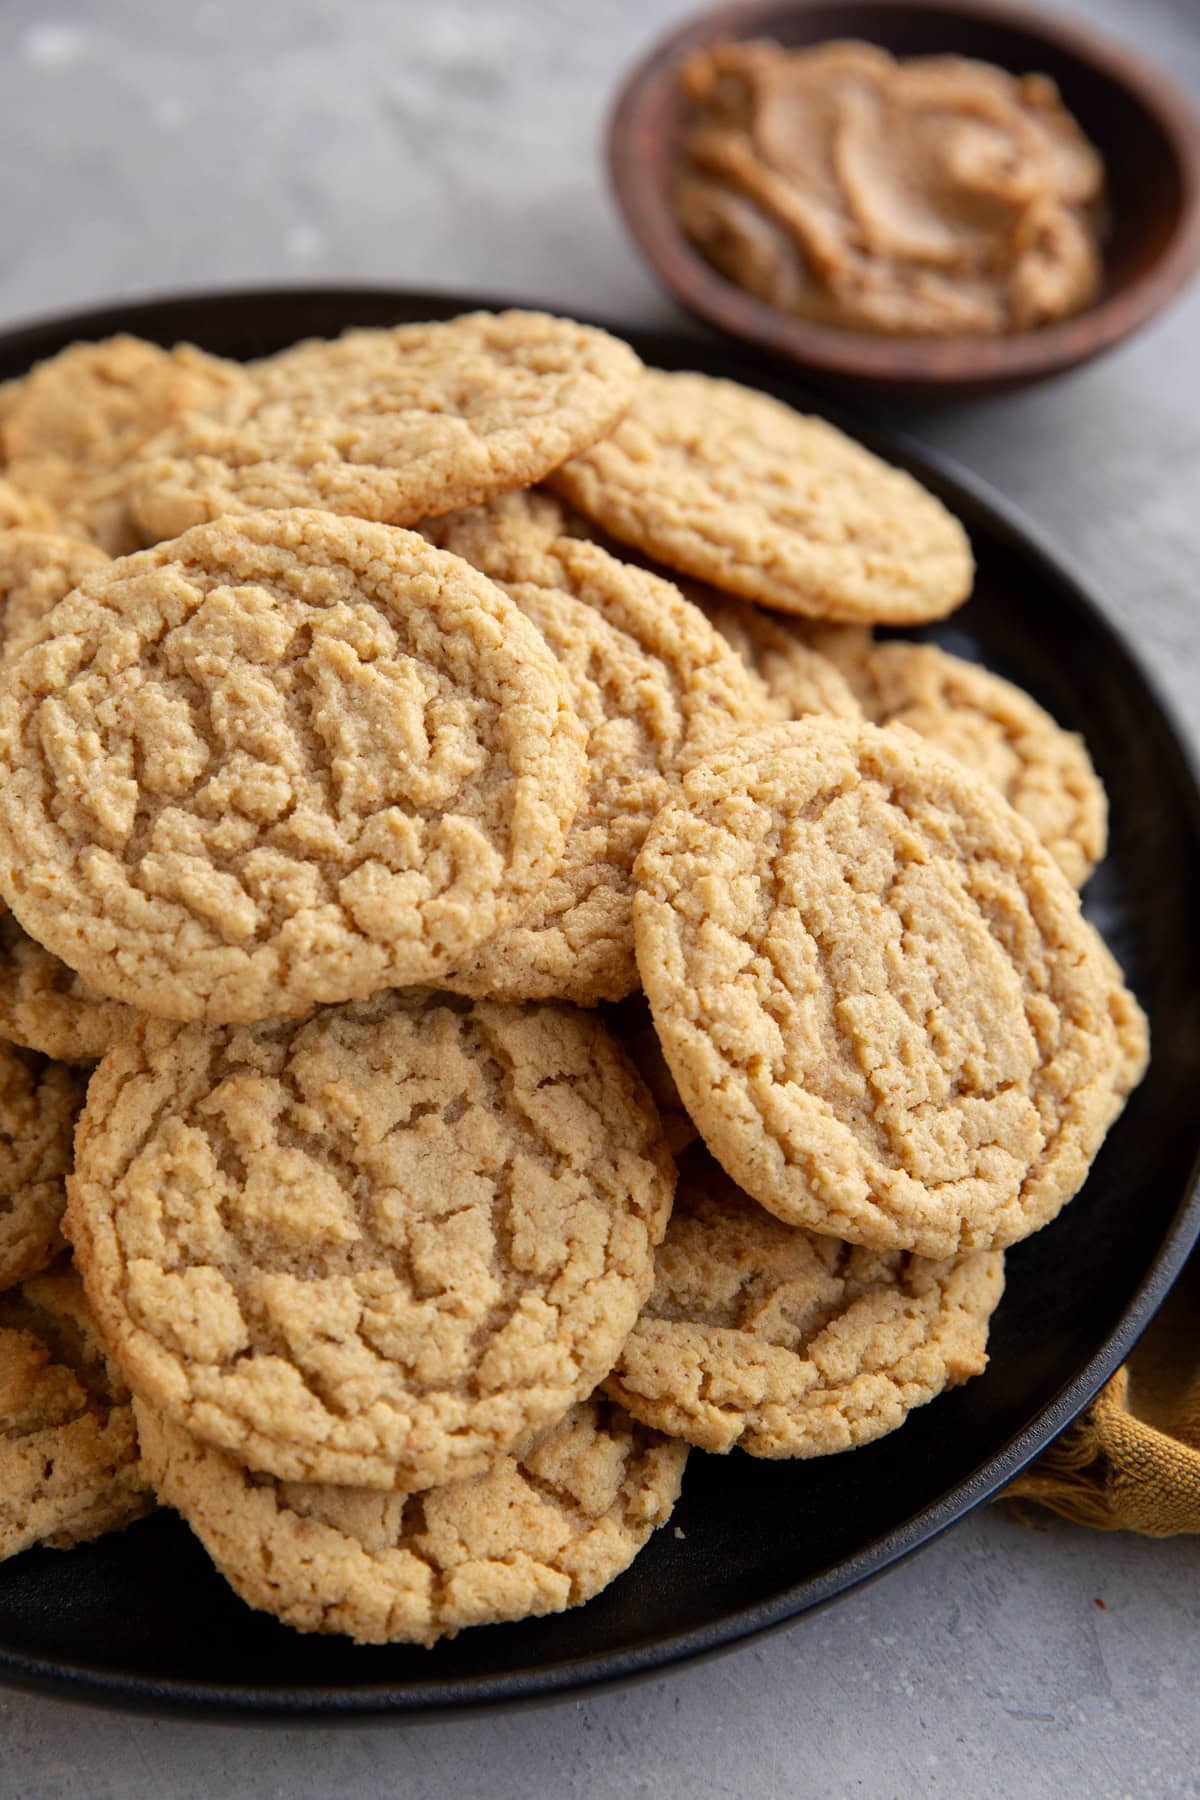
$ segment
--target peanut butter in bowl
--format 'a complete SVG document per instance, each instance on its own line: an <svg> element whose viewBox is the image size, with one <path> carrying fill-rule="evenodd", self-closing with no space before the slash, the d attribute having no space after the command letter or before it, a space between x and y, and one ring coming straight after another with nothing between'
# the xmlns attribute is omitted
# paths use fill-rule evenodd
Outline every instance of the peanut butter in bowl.
<svg viewBox="0 0 1200 1800"><path fill-rule="evenodd" d="M674 199L681 228L720 273L778 309L843 329L903 336L1001 335L1033 329L1083 310L1097 298L1101 280L1105 174L1099 154L1063 105L1053 80L1041 74L1016 75L984 62L946 54L897 60L881 47L845 40L790 51L769 40L719 44L690 56L680 69L688 114Z"/></svg>

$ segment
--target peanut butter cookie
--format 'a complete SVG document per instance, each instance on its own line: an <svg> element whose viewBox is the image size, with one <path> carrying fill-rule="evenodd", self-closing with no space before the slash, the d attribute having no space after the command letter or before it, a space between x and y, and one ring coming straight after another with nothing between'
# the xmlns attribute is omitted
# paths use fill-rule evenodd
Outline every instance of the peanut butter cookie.
<svg viewBox="0 0 1200 1800"><path fill-rule="evenodd" d="M793 721L813 714L853 719L862 717L861 708L844 674L833 661L811 645L793 620L719 594L717 590L692 583L685 591L767 689L773 718Z"/></svg>
<svg viewBox="0 0 1200 1800"><path fill-rule="evenodd" d="M739 1191L701 1150L686 1162L667 1235L656 1256L656 1285L605 1389L637 1418L709 1451L724 1452L737 1445L755 1455L774 1458L819 1456L858 1447L899 1427L911 1410L985 1369L989 1320L1003 1289L1003 1252L979 1250L938 1262L898 1251L873 1250L785 1225Z"/></svg>
<svg viewBox="0 0 1200 1800"><path fill-rule="evenodd" d="M360 1642L415 1642L428 1645L468 1627L558 1612L591 1599L629 1565L657 1526L665 1523L677 1498L688 1449L636 1424L615 1405L597 1397L575 1406L565 1419L521 1454L504 1454L479 1476L412 1496L328 1484L286 1483L252 1473L135 1401L146 1469L161 1498L182 1513L236 1592L251 1606L270 1612L298 1630L345 1634Z"/></svg>
<svg viewBox="0 0 1200 1800"><path fill-rule="evenodd" d="M295 511L223 520L94 573L56 608L46 628L55 634L7 665L0 686L0 885L21 924L99 992L163 1016L252 1021L442 975L531 904L557 864L585 782L583 739L558 663L518 608L474 569L408 533L324 513Z"/></svg>
<svg viewBox="0 0 1200 1800"><path fill-rule="evenodd" d="M153 1496L141 1477L136 1432L129 1397L99 1343L79 1279L65 1259L50 1270L0 1295L0 1560L39 1543L63 1550L130 1523L153 1508Z"/></svg>
<svg viewBox="0 0 1200 1800"><path fill-rule="evenodd" d="M96 1062L137 1015L134 1009L96 993L69 967L26 933L11 913L0 904L0 1038L67 1063Z"/></svg>
<svg viewBox="0 0 1200 1800"><path fill-rule="evenodd" d="M351 330L334 341L309 340L253 367L251 388L232 397L217 419L197 415L157 446L137 475L135 515L151 541L220 515L295 505L405 525L432 514L477 504L535 481L610 430L630 403L641 366L632 349L602 331L539 313L512 311L471 313L446 322L403 325L389 330Z"/></svg>
<svg viewBox="0 0 1200 1800"><path fill-rule="evenodd" d="M653 1282L653 1254L669 1213L675 1173L650 1096L597 1021L567 1008L505 1008L412 989L292 1022L241 1028L139 1024L98 1066L79 1128L69 1227L97 1319L134 1392L202 1439L280 1478L415 1490L473 1474L558 1420L609 1371Z"/></svg>
<svg viewBox="0 0 1200 1800"><path fill-rule="evenodd" d="M635 869L634 923L639 967L666 1057L686 1107L713 1152L741 1187L783 1219L848 1241L937 1257L1011 1244L1049 1221L1077 1190L1138 1069L1118 1038L1118 1019L1136 1008L1070 886L1026 824L993 787L905 729L815 720L766 728L694 767L652 827Z"/></svg>
<svg viewBox="0 0 1200 1800"><path fill-rule="evenodd" d="M38 636L43 621L54 606L88 574L108 563L110 558L98 547L56 533L23 529L0 530L0 655L15 655Z"/></svg>
<svg viewBox="0 0 1200 1800"><path fill-rule="evenodd" d="M434 540L496 580L543 635L562 666L575 710L588 731L588 787L566 841L563 859L530 910L442 981L452 990L509 1001L561 998L583 1005L621 998L638 988L631 913L633 862L652 820L687 765L743 727L770 717L767 699L712 627L672 584L612 557L596 544L565 534L562 507L546 493L517 493L486 507L453 514L424 527Z"/></svg>
<svg viewBox="0 0 1200 1800"><path fill-rule="evenodd" d="M37 496L25 493L6 476L0 474L0 529L27 529L42 532L55 532L59 523L53 509Z"/></svg>
<svg viewBox="0 0 1200 1800"><path fill-rule="evenodd" d="M12 480L50 506L62 531L88 539L115 556L134 550L141 541L130 521L128 477L136 457L156 435L194 410L218 406L248 381L240 366L208 355L185 343L168 350L123 334L100 342L74 344L31 370L0 425Z"/></svg>
<svg viewBox="0 0 1200 1800"><path fill-rule="evenodd" d="M84 1099L85 1081L77 1072L5 1042L0 1042L0 1290L44 1269L64 1247L59 1227L66 1202L65 1176L71 1167L75 1116Z"/></svg>
<svg viewBox="0 0 1200 1800"><path fill-rule="evenodd" d="M0 902L0 1037L63 1061L95 1061L112 1040L127 1009L92 992L74 972L29 936ZM0 531L0 655L16 654L39 635L42 619L86 574L109 563L108 555L95 546L48 531L17 528Z"/></svg>
<svg viewBox="0 0 1200 1800"><path fill-rule="evenodd" d="M893 468L822 420L802 415L767 394L700 374L645 372L627 415L609 437L555 472L550 485L607 531L675 569L747 599L806 616L859 623L914 623L943 616L968 597L974 566L965 532L948 511L907 473Z"/></svg>
<svg viewBox="0 0 1200 1800"><path fill-rule="evenodd" d="M876 645L860 658L850 678L867 717L882 725L903 724L948 752L970 769L993 782L1028 821L1073 885L1082 886L1106 850L1108 801L1080 736L1066 731L1024 691L986 669L949 654L934 645L890 642Z"/></svg>

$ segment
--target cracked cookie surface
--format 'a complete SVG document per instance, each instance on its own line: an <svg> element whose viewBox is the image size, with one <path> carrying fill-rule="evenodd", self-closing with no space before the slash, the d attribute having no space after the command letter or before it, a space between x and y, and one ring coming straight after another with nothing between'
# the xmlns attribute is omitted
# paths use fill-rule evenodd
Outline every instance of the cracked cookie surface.
<svg viewBox="0 0 1200 1800"><path fill-rule="evenodd" d="M851 686L837 664L808 641L792 619L694 585L687 593L768 691L773 717L787 721L813 715L858 719L863 714Z"/></svg>
<svg viewBox="0 0 1200 1800"><path fill-rule="evenodd" d="M79 1278L65 1261L0 1296L0 1558L10 1557L38 1543L65 1549L132 1522L153 1508L153 1497L142 1478L130 1398L100 1345Z"/></svg>
<svg viewBox="0 0 1200 1800"><path fill-rule="evenodd" d="M849 678L868 718L881 725L902 724L934 743L975 772L994 783L1031 826L1072 884L1081 887L1106 851L1108 802L1081 736L1065 730L1023 690L989 671L931 645L890 642L877 644L863 654Z"/></svg>
<svg viewBox="0 0 1200 1800"><path fill-rule="evenodd" d="M126 1008L93 992L71 969L29 935L0 902L0 1037L64 1061L92 1061L104 1052L129 1015ZM14 656L39 637L42 623L56 604L87 575L111 561L98 547L51 532L18 528L0 531L0 656Z"/></svg>
<svg viewBox="0 0 1200 1800"><path fill-rule="evenodd" d="M647 370L628 412L610 436L554 473L550 485L607 531L675 569L749 600L808 616L853 622L913 623L942 616L967 598L974 568L966 534L951 514L907 473L892 467L820 419L804 416L767 394L705 375Z"/></svg>
<svg viewBox="0 0 1200 1800"><path fill-rule="evenodd" d="M250 382L215 419L196 414L154 449L135 477L135 516L149 539L164 538L224 513L299 505L399 524L481 502L539 479L612 428L631 400L642 365L631 348L602 331L539 313L513 311L497 314L478 312L447 321L348 331L336 340L309 340L251 367Z"/></svg>
<svg viewBox="0 0 1200 1800"><path fill-rule="evenodd" d="M561 1007L507 1008L414 990L324 1012L309 1021L238 1028L139 1026L98 1067L80 1125L68 1230L100 1325L133 1390L196 1435L279 1477L415 1490L471 1474L560 1418L610 1369L653 1281L653 1251L668 1218L675 1173L650 1096L598 1021Z"/></svg>
<svg viewBox="0 0 1200 1800"><path fill-rule="evenodd" d="M113 555L127 554L141 544L129 514L129 477L136 458L153 438L194 410L220 405L248 381L241 367L182 343L168 350L132 336L122 335L101 341L75 343L31 370L0 422L11 478L25 491L40 498L55 514L60 530L89 540Z"/></svg>
<svg viewBox="0 0 1200 1800"><path fill-rule="evenodd" d="M630 1564L655 1528L666 1521L677 1498L688 1448L634 1423L620 1408L598 1396L575 1406L565 1419L519 1455L502 1455L482 1475L415 1495L278 1480L253 1474L135 1401L146 1466L161 1498L184 1516L237 1593L250 1605L273 1613L298 1630L345 1634L360 1642L416 1642L428 1645L468 1627L558 1612L591 1599Z"/></svg>
<svg viewBox="0 0 1200 1800"><path fill-rule="evenodd" d="M769 716L765 697L702 614L670 582L622 562L594 543L565 533L564 509L547 493L522 493L427 524L432 540L464 558L498 583L543 635L562 667L576 713L587 731L588 788L567 836L563 859L531 908L443 981L456 991L509 1001L559 998L588 1006L625 997L639 986L631 932L632 866L648 827L687 765L744 727Z"/></svg>
<svg viewBox="0 0 1200 1800"><path fill-rule="evenodd" d="M96 572L54 609L46 638L6 665L0 687L0 885L22 925L101 993L163 1016L243 1020L281 1015L441 975L526 908L555 867L585 783L584 738L558 664L535 629L492 582L413 534L318 512L289 512L223 520Z"/></svg>
<svg viewBox="0 0 1200 1800"><path fill-rule="evenodd" d="M1048 1222L1082 1185L1093 1157L1141 1070L1129 1047L1140 1012L1069 885L1027 825L993 788L908 731L823 720L764 728L692 769L651 829L635 869L634 925L639 966L665 1056L687 1109L716 1157L743 1189L785 1221L857 1243L942 1257L970 1248L1004 1248Z"/></svg>
<svg viewBox="0 0 1200 1800"><path fill-rule="evenodd" d="M65 1178L72 1165L74 1120L83 1101L86 1082L81 1074L33 1052L0 1042L0 1290L42 1270L63 1248L60 1223L66 1202Z"/></svg>
<svg viewBox="0 0 1200 1800"><path fill-rule="evenodd" d="M1003 1290L1003 1252L982 1250L939 1261L900 1252L873 1250L786 1225L744 1195L703 1151L697 1151L682 1165L675 1209L656 1259L656 1286L604 1388L637 1418L712 1452L738 1447L762 1457L810 1457L852 1449L896 1429L911 1410L985 1369L989 1320Z"/></svg>
<svg viewBox="0 0 1200 1800"><path fill-rule="evenodd" d="M0 530L0 655L15 655L37 638L42 622L55 605L87 575L109 563L109 556L97 547L59 533L20 529Z"/></svg>
<svg viewBox="0 0 1200 1800"><path fill-rule="evenodd" d="M0 902L0 1038L66 1063L96 1062L137 1016L136 1010L95 992L75 971L31 937Z"/></svg>

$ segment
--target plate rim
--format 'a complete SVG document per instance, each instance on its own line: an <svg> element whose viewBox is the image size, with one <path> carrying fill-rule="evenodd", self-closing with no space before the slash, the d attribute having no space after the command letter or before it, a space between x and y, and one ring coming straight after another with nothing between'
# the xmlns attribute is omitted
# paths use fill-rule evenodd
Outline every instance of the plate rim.
<svg viewBox="0 0 1200 1800"><path fill-rule="evenodd" d="M1200 1145L1196 1148L1187 1191L1113 1332L1044 1406L962 1483L819 1576L793 1584L764 1601L728 1611L716 1620L626 1648L526 1669L424 1683L363 1682L332 1687L164 1680L0 1648L0 1684L113 1708L227 1722L433 1721L608 1690L661 1675L674 1666L718 1655L779 1630L906 1560L1005 1486L1087 1405L1128 1354L1158 1309L1200 1237ZM682 345L690 340L753 385L789 394L928 481L955 508L1034 560L1065 599L1133 673L1166 728L1179 765L1180 786L1200 844L1200 757L1169 696L1102 603L1100 591L1019 507L953 459L917 443L902 429L877 425L844 402L808 392L801 376L775 367L685 320L645 325L589 316L586 321L619 334ZM52 353L47 343L136 331L155 314L255 305L386 306L427 308L429 317L516 306L559 312L559 307L486 294L368 284L294 284L169 291L29 317L0 328L0 363Z"/></svg>

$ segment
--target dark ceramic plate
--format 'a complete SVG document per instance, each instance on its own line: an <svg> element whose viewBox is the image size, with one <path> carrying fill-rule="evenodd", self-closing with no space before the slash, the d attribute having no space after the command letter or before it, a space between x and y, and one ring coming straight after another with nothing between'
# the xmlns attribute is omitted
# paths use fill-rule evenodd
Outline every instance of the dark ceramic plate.
<svg viewBox="0 0 1200 1800"><path fill-rule="evenodd" d="M1010 1253L1008 1290L995 1319L987 1374L915 1413L901 1431L855 1454L787 1464L692 1454L675 1524L657 1535L632 1569L586 1608L544 1620L472 1631L435 1649L357 1648L343 1639L300 1636L241 1605L184 1526L167 1513L72 1553L33 1551L0 1566L0 1678L82 1698L163 1709L266 1715L428 1714L541 1697L646 1673L782 1623L884 1569L995 1492L1088 1401L1144 1328L1200 1231L1200 1199L1192 1195L1200 1138L1200 940L1193 910L1200 887L1200 796L1181 740L1135 660L1070 574L977 489L898 444L860 432L942 494L971 529L979 565L977 596L935 637L1024 684L1065 723L1084 732L1112 800L1112 850L1088 888L1087 908L1114 946L1151 1018L1156 1051L1148 1077L1105 1144L1082 1194L1054 1224ZM185 337L232 357L269 352L305 334L453 313L479 301L391 292L249 293L129 305L17 330L0 339L0 379L72 340L126 330L166 342ZM628 333L647 360L753 380L805 402L783 378L766 379L727 351L672 334Z"/></svg>

